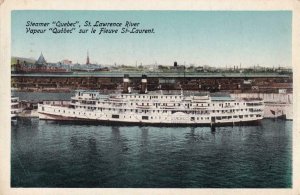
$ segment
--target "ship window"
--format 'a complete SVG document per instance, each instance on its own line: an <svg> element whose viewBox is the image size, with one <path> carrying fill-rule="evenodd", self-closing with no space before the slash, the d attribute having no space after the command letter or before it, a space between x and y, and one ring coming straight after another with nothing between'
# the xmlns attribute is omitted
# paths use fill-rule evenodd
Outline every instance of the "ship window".
<svg viewBox="0 0 300 195"><path fill-rule="evenodd" d="M203 117L201 117L201 120L203 120Z"/></svg>
<svg viewBox="0 0 300 195"><path fill-rule="evenodd" d="M228 116L228 119L231 119L232 117L233 116Z"/></svg>
<svg viewBox="0 0 300 195"><path fill-rule="evenodd" d="M42 111L44 111L44 107L42 107Z"/></svg>
<svg viewBox="0 0 300 195"><path fill-rule="evenodd" d="M191 117L191 121L194 121L195 119L195 117Z"/></svg>
<svg viewBox="0 0 300 195"><path fill-rule="evenodd" d="M143 121L144 120L148 120L148 116L142 116Z"/></svg>
<svg viewBox="0 0 300 195"><path fill-rule="evenodd" d="M248 116L249 115L245 115L246 119Z"/></svg>
<svg viewBox="0 0 300 195"><path fill-rule="evenodd" d="M112 115L112 118L119 118L119 115Z"/></svg>

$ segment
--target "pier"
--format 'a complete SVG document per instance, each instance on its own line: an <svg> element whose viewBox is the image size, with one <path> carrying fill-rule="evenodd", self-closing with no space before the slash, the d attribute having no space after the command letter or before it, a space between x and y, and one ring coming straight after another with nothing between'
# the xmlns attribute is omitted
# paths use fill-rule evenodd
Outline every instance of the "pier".
<svg viewBox="0 0 300 195"><path fill-rule="evenodd" d="M114 90L121 88L122 86L124 74L129 74L130 84L133 89L140 90L140 79L143 73L148 76L148 91L159 90L182 90L208 91L212 92L221 91L225 91L233 93L277 93L281 91L292 93L292 74L280 74L272 73L268 74L256 73L249 74L239 73L203 73L187 72L184 74L181 72L149 72L145 73L131 72L85 72L83 73L42 73L20 74L12 74L12 87L25 91L50 91L57 92L74 90L78 89L101 90L109 89Z"/></svg>

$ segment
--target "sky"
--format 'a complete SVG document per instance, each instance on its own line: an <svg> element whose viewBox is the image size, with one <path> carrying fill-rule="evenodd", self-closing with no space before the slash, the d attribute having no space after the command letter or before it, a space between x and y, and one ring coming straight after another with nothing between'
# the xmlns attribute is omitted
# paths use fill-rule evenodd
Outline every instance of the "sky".
<svg viewBox="0 0 300 195"><path fill-rule="evenodd" d="M42 51L47 62L56 62L67 59L80 63L86 63L87 50L92 63L107 64L145 65L154 64L172 65L175 60L180 64L200 66L204 65L219 66L223 67L240 64L244 67L258 65L269 67L278 66L291 66L292 28L292 12L288 11L51 11L16 10L12 12L12 23L11 27L12 37L12 56L33 58L37 59ZM119 22L124 23L128 21L140 23L138 27L148 29L154 28L154 34L94 34L89 33L83 34L76 33L68 34L55 34L48 32L40 34L34 34L26 33L26 27L27 21L38 22L48 22L57 21L66 22L78 21L82 28L85 21L90 21L93 25L96 21L105 22Z"/></svg>

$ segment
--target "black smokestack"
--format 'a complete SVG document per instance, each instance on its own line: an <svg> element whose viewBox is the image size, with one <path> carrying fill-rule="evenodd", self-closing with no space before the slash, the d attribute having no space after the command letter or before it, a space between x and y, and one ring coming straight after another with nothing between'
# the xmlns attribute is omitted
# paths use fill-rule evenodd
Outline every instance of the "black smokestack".
<svg viewBox="0 0 300 195"><path fill-rule="evenodd" d="M128 93L129 91L128 92L129 84L129 75L127 74L125 74L123 80L123 93Z"/></svg>
<svg viewBox="0 0 300 195"><path fill-rule="evenodd" d="M142 75L141 86L141 88L140 93L143 94L147 93L147 76L146 75Z"/></svg>

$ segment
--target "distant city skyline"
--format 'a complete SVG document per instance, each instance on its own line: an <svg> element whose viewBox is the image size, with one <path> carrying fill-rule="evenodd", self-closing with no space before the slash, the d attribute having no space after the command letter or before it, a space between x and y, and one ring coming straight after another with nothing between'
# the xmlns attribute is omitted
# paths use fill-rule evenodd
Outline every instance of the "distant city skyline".
<svg viewBox="0 0 300 195"><path fill-rule="evenodd" d="M57 62L67 59L75 63L85 64L88 51L90 62L108 65L120 64L129 65L148 65L152 64L173 65L174 60L181 64L202 66L207 65L219 67L232 66L239 66L246 67L257 65L268 67L291 66L292 29L291 25L292 15L291 11L29 11L12 11L12 56L38 59L41 51L48 62ZM125 23L126 21L139 22L141 28L155 28L155 34L107 34L99 35L74 33L70 34L26 34L26 21L41 22L59 21L80 21L83 25L84 21L119 22Z"/></svg>

